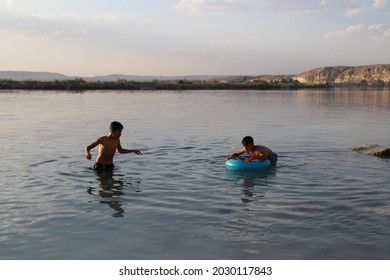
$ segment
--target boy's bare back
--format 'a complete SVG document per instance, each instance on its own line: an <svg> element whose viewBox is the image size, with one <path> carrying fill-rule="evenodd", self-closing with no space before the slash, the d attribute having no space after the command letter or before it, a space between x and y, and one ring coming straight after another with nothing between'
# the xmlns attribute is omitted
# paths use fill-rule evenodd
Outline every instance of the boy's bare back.
<svg viewBox="0 0 390 280"><path fill-rule="evenodd" d="M253 151L249 152L250 155L255 156L262 157L260 158L265 159L273 153L272 150L264 146L259 145L255 145Z"/></svg>

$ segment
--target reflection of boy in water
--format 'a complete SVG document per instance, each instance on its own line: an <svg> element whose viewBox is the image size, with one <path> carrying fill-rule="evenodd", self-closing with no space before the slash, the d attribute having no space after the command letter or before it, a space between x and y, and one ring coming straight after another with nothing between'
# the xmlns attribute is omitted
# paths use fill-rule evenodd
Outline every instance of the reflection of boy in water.
<svg viewBox="0 0 390 280"><path fill-rule="evenodd" d="M114 217L123 217L125 212L122 206L121 198L124 194L122 190L124 184L121 180L117 180L113 178L113 174L110 172L98 172L99 187L97 192L95 193L96 188L90 187L86 191L91 195L99 196L103 199L97 201L102 204L106 204L116 212L111 215Z"/></svg>
<svg viewBox="0 0 390 280"><path fill-rule="evenodd" d="M266 159L270 160L272 166L276 166L277 160L277 154L267 147L259 145L254 145L254 141L252 137L251 136L247 136L242 139L242 143L243 147L240 151L229 156L227 159L232 159L244 153L248 153L250 156L245 159L246 162L251 162L251 161L256 159L261 160L266 160Z"/></svg>
<svg viewBox="0 0 390 280"><path fill-rule="evenodd" d="M120 141L121 134L124 127L121 123L115 121L110 124L109 133L107 136L103 136L99 138L94 142L87 146L85 149L86 158L90 161L92 157L90 151L92 149L99 145L99 149L98 154L94 168L97 172L102 172L103 170L111 172L114 167L113 160L116 150L120 153L134 153L138 155L143 154L138 150L131 150L122 148Z"/></svg>

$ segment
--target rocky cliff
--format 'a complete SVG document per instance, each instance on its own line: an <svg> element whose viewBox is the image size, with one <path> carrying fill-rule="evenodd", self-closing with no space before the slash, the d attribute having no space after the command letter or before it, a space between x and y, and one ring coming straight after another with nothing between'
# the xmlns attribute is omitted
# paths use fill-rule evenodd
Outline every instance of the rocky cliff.
<svg viewBox="0 0 390 280"><path fill-rule="evenodd" d="M297 80L302 83L309 84L323 84L327 83L332 84L359 84L363 81L366 81L368 85L375 84L382 82L385 83L390 83L390 64L376 64L378 65L356 66L353 67L345 66L323 67L310 70L293 76L293 79Z"/></svg>

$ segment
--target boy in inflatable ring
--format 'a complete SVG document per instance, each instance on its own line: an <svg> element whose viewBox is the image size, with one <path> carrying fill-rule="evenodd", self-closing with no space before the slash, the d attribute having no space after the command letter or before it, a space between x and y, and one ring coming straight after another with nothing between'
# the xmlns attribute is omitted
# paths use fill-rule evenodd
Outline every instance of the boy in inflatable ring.
<svg viewBox="0 0 390 280"><path fill-rule="evenodd" d="M239 152L234 153L227 158L228 160L237 157L242 154L245 153L249 153L247 154L251 155L245 158L245 162L251 162L251 161L256 159L260 160L264 160L268 159L271 163L271 166L276 166L278 155L272 151L272 150L267 147L259 145L254 145L254 141L252 137L250 136L246 136L242 139L242 143L243 147Z"/></svg>
<svg viewBox="0 0 390 280"><path fill-rule="evenodd" d="M87 159L91 160L92 156L91 155L90 150L99 145L99 149L98 154L94 168L99 173L103 171L112 172L114 168L113 160L116 150L120 153L134 153L141 156L141 151L137 150L131 150L122 148L120 141L121 134L124 127L121 123L115 121L110 124L108 136L104 136L100 137L94 142L89 145L85 148L85 154Z"/></svg>

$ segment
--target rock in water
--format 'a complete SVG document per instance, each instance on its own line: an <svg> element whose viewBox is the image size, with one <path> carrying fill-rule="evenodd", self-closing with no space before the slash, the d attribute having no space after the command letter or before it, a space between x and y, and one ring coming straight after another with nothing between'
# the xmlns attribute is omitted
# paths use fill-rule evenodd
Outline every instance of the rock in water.
<svg viewBox="0 0 390 280"><path fill-rule="evenodd" d="M390 158L390 148L385 148L377 145L369 144L368 145L360 146L362 147L353 148L353 150L359 152L374 156L380 157L383 158Z"/></svg>

